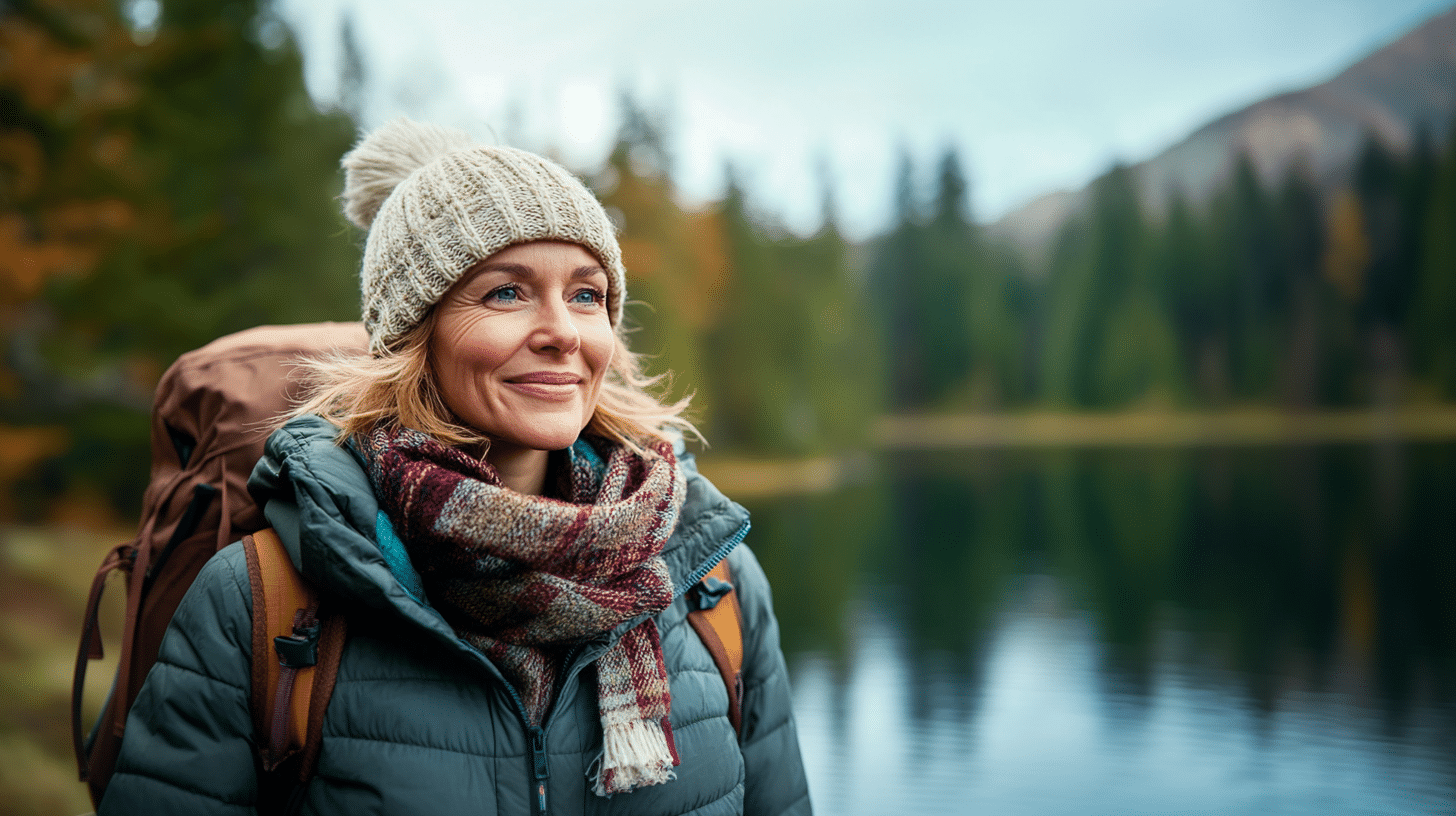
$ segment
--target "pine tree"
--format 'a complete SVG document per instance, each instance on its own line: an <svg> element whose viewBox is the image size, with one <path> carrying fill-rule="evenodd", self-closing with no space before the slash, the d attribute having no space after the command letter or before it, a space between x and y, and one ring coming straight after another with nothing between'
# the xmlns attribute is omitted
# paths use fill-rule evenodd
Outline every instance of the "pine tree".
<svg viewBox="0 0 1456 816"><path fill-rule="evenodd" d="M1092 261L1097 284L1092 295L1096 316L1092 349L1092 401L1096 407L1122 407L1153 392L1173 390L1179 369L1177 344L1151 284L1150 262L1152 237L1131 170L1118 166L1094 184L1093 233L1095 244Z"/></svg>
<svg viewBox="0 0 1456 816"><path fill-rule="evenodd" d="M842 234L836 216L833 187L826 176L824 184L822 226L808 240L789 240L785 249L788 278L805 284L791 302L797 313L790 319L809 327L810 352L802 374L806 388L805 398L815 412L817 433L812 443L815 452L851 450L865 445L882 404L882 353L876 334L868 330L871 305L851 257L851 245Z"/></svg>
<svg viewBox="0 0 1456 816"><path fill-rule="evenodd" d="M1334 357L1329 364L1329 373L1322 386L1322 403L1333 405L1347 405L1356 401L1359 381L1359 357L1358 316L1369 268L1370 247L1360 200L1352 190L1342 189L1337 192L1327 214L1326 242L1322 258L1322 272L1332 294L1326 301L1325 318L1336 327Z"/></svg>
<svg viewBox="0 0 1456 816"><path fill-rule="evenodd" d="M803 323L795 323L790 286L779 265L774 238L764 233L735 172L730 167L727 193L720 206L727 268L724 286L713 294L722 306L721 318L706 339L715 364L710 373L716 384L718 403L712 426L714 444L753 450L803 451L815 431L813 410L804 404L800 395L801 381L805 373Z"/></svg>
<svg viewBox="0 0 1456 816"><path fill-rule="evenodd" d="M730 270L722 290L712 293L722 301L721 317L706 339L714 363L709 372L720 406L715 412L715 432L724 431L728 444L742 449L781 454L817 453L863 446L880 405L880 357L873 332L867 331L867 306L850 263L849 245L838 229L827 189L824 225L812 238L799 239L751 210L744 191L730 171L730 185L720 208Z"/></svg>
<svg viewBox="0 0 1456 816"><path fill-rule="evenodd" d="M1325 242L1323 218L1318 192L1306 168L1296 165L1286 175L1275 202L1277 228L1281 249L1279 262L1287 281L1289 304L1281 333L1284 350L1280 367L1280 400L1289 406L1310 407L1320 402L1321 384L1326 380L1328 319L1323 308L1329 301L1328 285L1321 279L1321 256Z"/></svg>
<svg viewBox="0 0 1456 816"><path fill-rule="evenodd" d="M968 187L955 148L947 148L940 158L930 219L919 232L921 265L912 271L915 318L915 341L920 347L919 355L925 362L925 402L929 405L943 405L964 385L971 371L973 335L968 315L975 298L974 288L986 271L981 261L980 242L969 212Z"/></svg>
<svg viewBox="0 0 1456 816"><path fill-rule="evenodd" d="M1231 382L1237 396L1254 399L1270 396L1275 378L1279 326L1288 309L1289 297L1286 278L1280 270L1281 249L1271 200L1250 158L1245 153L1237 160L1229 186L1213 203L1214 251L1217 265L1215 275L1230 296L1229 345Z"/></svg>
<svg viewBox="0 0 1456 816"><path fill-rule="evenodd" d="M915 193L914 166L908 151L902 149L899 159L895 195L895 223L889 232L874 242L869 273L869 288L876 296L879 331L886 352L888 404L892 410L905 411L923 408L931 399L930 373L931 362L927 359L918 321L925 306L925 294L920 275L925 263L921 238L922 226Z"/></svg>
<svg viewBox="0 0 1456 816"><path fill-rule="evenodd" d="M1424 181L1412 185L1401 159L1373 133L1368 135L1354 167L1353 190L1358 198L1370 254L1359 309L1360 326L1369 363L1372 397L1377 403L1388 404L1399 398L1407 365L1403 336L1415 289L1419 218L1414 211L1420 206L1414 199L1424 197Z"/></svg>
<svg viewBox="0 0 1456 816"><path fill-rule="evenodd" d="M1422 372L1430 381L1439 395L1447 399L1456 399L1456 125L1449 129L1445 148L1435 160L1425 212L1420 216L1423 223L1422 239L1418 259L1418 280L1419 294L1413 329L1414 342Z"/></svg>
<svg viewBox="0 0 1456 816"><path fill-rule="evenodd" d="M1226 310L1209 255L1207 230L1184 196L1176 194L1169 204L1168 213L1157 235L1150 266L1150 281L1161 309L1171 322L1178 339L1183 371L1187 372L1188 387L1198 400L1207 404L1218 404L1225 401L1228 392Z"/></svg>
<svg viewBox="0 0 1456 816"><path fill-rule="evenodd" d="M1044 327L1039 376L1041 398L1050 405L1061 409L1086 405L1090 399L1090 375L1085 350L1091 341L1095 312L1092 301L1092 292L1095 285L1091 255L1093 242L1086 215L1069 220L1059 233L1048 265Z"/></svg>
<svg viewBox="0 0 1456 816"><path fill-rule="evenodd" d="M969 212L966 181L955 149L946 149L938 163L934 192L927 212L922 213L914 179L914 164L908 153L902 153L896 191L896 223L889 233L875 241L870 269L870 290L879 294L877 310L887 360L889 401L894 410L909 411L949 407L964 397L972 371L976 331L969 316L980 296L997 296L981 288L989 283L980 279L988 273L982 242ZM985 343L985 354L989 354L994 343Z"/></svg>
<svg viewBox="0 0 1456 816"><path fill-rule="evenodd" d="M1153 242L1130 169L1119 165L1092 183L1092 202L1084 219L1066 229L1052 267L1044 360L1047 395L1052 404L1104 408L1120 407L1147 395L1155 389L1172 390L1178 374L1178 346L1159 301L1151 269Z"/></svg>
<svg viewBox="0 0 1456 816"><path fill-rule="evenodd" d="M662 117L640 106L629 94L622 95L622 122L617 141L599 178L597 192L608 211L620 220L623 259L628 277L629 300L627 314L633 352L646 355L649 373L671 375L661 384L671 400L694 395L693 416L712 429L714 400L701 336L716 322L721 303L716 297L727 271L720 216L714 210L690 211L680 207L670 174L666 127Z"/></svg>

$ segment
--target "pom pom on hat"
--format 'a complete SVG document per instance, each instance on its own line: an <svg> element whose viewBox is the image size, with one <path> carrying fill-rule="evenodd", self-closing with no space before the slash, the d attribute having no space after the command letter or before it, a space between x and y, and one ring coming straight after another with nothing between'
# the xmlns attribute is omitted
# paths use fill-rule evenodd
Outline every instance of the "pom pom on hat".
<svg viewBox="0 0 1456 816"><path fill-rule="evenodd" d="M582 245L600 261L608 276L607 308L612 327L620 327L625 297L625 275L615 229L601 205L580 180L551 160L517 149L476 144L464 131L399 118L366 135L341 161L345 170L344 213L351 222L368 231L360 275L365 326L370 334L370 352L380 355L418 323L454 282L478 262L511 245L541 240L558 240Z"/></svg>
<svg viewBox="0 0 1456 816"><path fill-rule="evenodd" d="M342 197L344 214L356 226L367 230L390 193L414 171L453 151L471 147L474 143L470 136L462 130L413 121L400 117L389 122L360 140L341 162L346 175Z"/></svg>

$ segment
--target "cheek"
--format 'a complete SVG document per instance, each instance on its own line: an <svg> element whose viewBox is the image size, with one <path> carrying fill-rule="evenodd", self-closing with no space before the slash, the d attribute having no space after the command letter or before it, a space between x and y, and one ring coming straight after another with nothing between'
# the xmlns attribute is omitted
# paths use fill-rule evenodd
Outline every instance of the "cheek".
<svg viewBox="0 0 1456 816"><path fill-rule="evenodd" d="M456 357L448 350L438 349L432 345L430 365L440 394L446 405L457 414L461 414L469 400L467 394L469 379Z"/></svg>
<svg viewBox="0 0 1456 816"><path fill-rule="evenodd" d="M478 377L496 369L507 354L491 342L492 335L476 322L459 320L442 320L432 337L430 344L431 365L447 402L470 397Z"/></svg>
<svg viewBox="0 0 1456 816"><path fill-rule="evenodd" d="M616 337L609 325L604 328L592 327L591 333L583 333L582 340L582 352L593 375L599 385L613 361L616 344Z"/></svg>

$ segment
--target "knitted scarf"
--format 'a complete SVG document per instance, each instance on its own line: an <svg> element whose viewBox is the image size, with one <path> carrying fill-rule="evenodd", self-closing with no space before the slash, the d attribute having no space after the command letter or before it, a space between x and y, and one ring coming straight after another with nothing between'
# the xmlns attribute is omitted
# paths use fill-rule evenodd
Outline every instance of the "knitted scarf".
<svg viewBox="0 0 1456 816"><path fill-rule="evenodd" d="M426 595L461 637L491 659L516 688L531 724L540 725L551 702L564 653L576 642L608 632L625 621L664 610L672 601L672 583L661 552L675 526L686 488L670 446L659 443L647 458L613 445L604 464L584 441L571 451L569 467L558 469L558 492L566 501L518 493L505 487L492 467L415 430L380 427L361 444L377 496L422 579ZM594 792L604 796L672 780L678 758L669 721L670 693L658 631L651 617L626 632L597 662L599 710L604 732L604 752L595 767Z"/></svg>

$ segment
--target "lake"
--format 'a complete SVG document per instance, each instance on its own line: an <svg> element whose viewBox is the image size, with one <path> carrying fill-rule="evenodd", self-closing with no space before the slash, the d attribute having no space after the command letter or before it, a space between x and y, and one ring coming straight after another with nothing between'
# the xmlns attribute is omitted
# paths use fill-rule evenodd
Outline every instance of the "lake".
<svg viewBox="0 0 1456 816"><path fill-rule="evenodd" d="M795 689L796 718L818 814L1456 814L1456 444L1163 449L998 450L881 456L861 482L827 495L753 500L753 545L771 578Z"/></svg>

